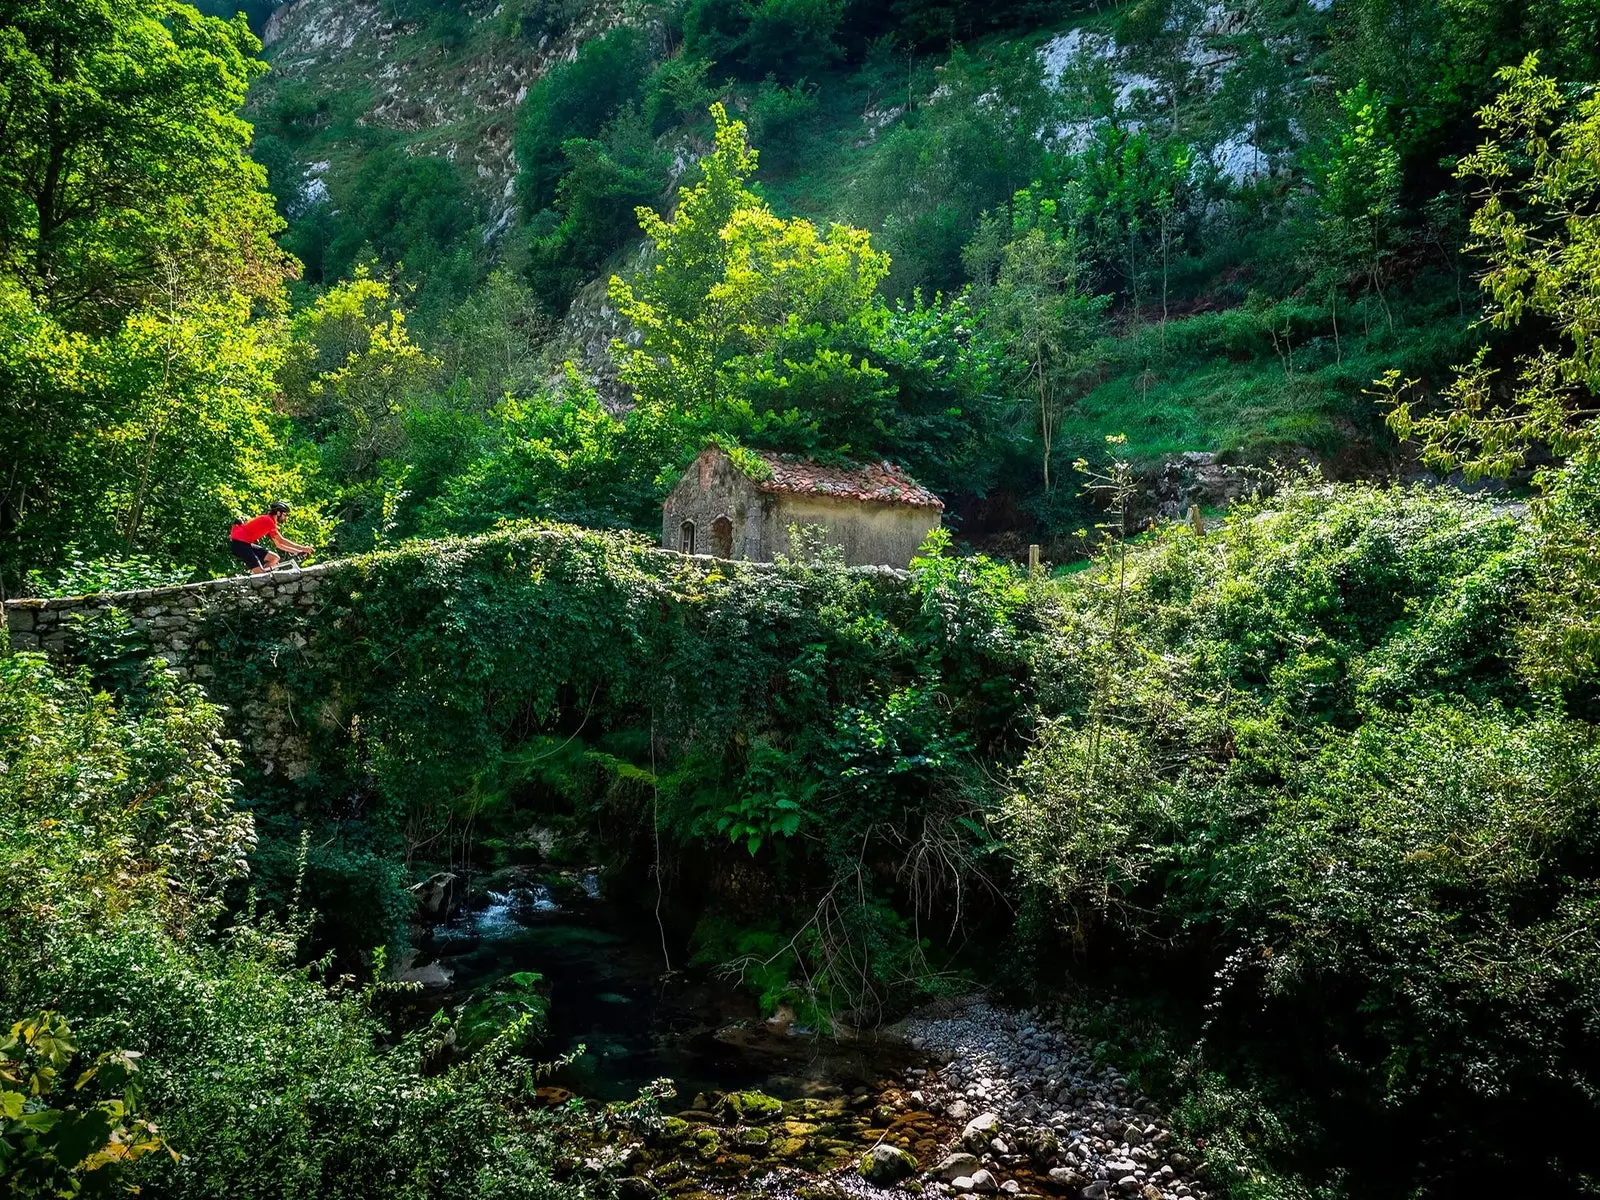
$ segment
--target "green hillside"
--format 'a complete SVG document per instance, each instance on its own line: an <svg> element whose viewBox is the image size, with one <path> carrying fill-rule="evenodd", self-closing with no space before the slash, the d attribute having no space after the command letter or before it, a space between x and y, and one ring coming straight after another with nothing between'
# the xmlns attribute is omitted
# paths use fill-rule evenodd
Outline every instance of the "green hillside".
<svg viewBox="0 0 1600 1200"><path fill-rule="evenodd" d="M626 404L607 350L624 328L606 302L604 279L639 267L638 204L666 210L691 163L708 148L708 104L719 100L747 124L762 161L752 184L778 215L862 226L891 260L881 293L891 302L971 291L981 308L1014 233L1036 219L1035 205L1070 208L1074 286L1100 307L1048 364L1054 457L1064 464L1122 434L1138 462L1200 449L1252 464L1313 458L1343 477L1408 471L1366 390L1388 368L1437 387L1474 347L1472 267L1457 258L1470 198L1450 164L1475 143L1475 110L1492 92L1492 68L1534 50L1581 78L1591 62L1577 26L1495 13L1496 37L1476 9L1393 12L1371 6L1140 4L1095 13L1057 4L890 10L799 4L771 9L708 5L593 10L583 5L342 7L306 0L274 18L267 55L275 68L251 93L258 143L308 284L325 285L361 259L404 282L424 346L497 267L526 289L519 307L557 324L540 351L547 377L572 356L613 406ZM1039 423L1023 414L1026 366L1013 364L1000 388L1009 458L973 488L939 478L979 536L989 511L1009 511L1025 536L1053 542L1084 522L1074 498L1043 494ZM990 312L984 339L1003 346L1013 334ZM1452 65L1475 53L1487 66L1465 78Z"/></svg>

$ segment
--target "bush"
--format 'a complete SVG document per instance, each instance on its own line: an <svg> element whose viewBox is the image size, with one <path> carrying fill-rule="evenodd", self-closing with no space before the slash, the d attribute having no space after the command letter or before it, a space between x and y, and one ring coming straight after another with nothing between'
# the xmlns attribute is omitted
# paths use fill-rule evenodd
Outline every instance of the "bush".
<svg viewBox="0 0 1600 1200"><path fill-rule="evenodd" d="M1559 1136L1528 1153L1531 1114L1559 1112L1570 1131L1595 1118L1590 1091L1600 1066L1591 1017L1600 1002L1600 940L1585 932L1600 914L1594 730L1531 697L1516 681L1517 636L1533 567L1528 535L1486 503L1450 493L1288 484L1275 499L1235 508L1222 531L1201 538L1178 526L1132 558L1125 583L1108 567L1065 592L1056 711L1020 770L1006 825L1025 883L1083 948L1171 946L1168 970L1210 969L1207 1043L1303 1094L1325 1128L1370 1130L1369 1163L1350 1164L1361 1195L1414 1158L1417 1141L1432 1147L1409 1186L1532 1173L1552 1186L1596 1165L1584 1143ZM1486 1141L1485 1130L1524 1130Z"/></svg>
<svg viewBox="0 0 1600 1200"><path fill-rule="evenodd" d="M243 916L216 937L224 885L242 875L254 835L250 818L232 805L231 744L221 739L221 713L198 692L154 668L143 692L119 705L77 676L58 676L39 654L0 654L0 1011L38 1013L48 1002L57 1013L18 1025L28 1045L0 1041L0 1178L7 1195L109 1194L121 1179L168 1197L295 1195L482 1198L561 1195L549 1177L554 1122L523 1110L529 1084L507 1055L527 1034L527 1017L491 1037L481 1013L473 1035L489 1045L471 1061L453 1062L443 1050L450 1026L393 1040L373 1014L383 991L346 980L329 987L292 963L306 920L291 907L286 923ZM52 1119L36 1099L22 1112L8 1081L30 1071L42 1095L79 1047L96 1065L76 1083L83 1096L51 1096ZM117 1128L128 1140L105 1165L92 1158ZM162 1140L182 1157L156 1154Z"/></svg>

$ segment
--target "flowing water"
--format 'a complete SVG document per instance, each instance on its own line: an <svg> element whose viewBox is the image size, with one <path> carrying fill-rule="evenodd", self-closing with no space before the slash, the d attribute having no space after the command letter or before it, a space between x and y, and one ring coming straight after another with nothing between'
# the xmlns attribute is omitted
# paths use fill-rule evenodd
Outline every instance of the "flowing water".
<svg viewBox="0 0 1600 1200"><path fill-rule="evenodd" d="M560 901L544 881L517 879L488 894L489 902L436 929L423 950L450 970L454 981L442 1001L452 1005L518 971L542 975L549 1003L544 1053L552 1059L584 1046L584 1053L554 1077L555 1083L594 1100L627 1099L657 1077L669 1077L677 1084L677 1107L688 1107L697 1093L757 1088L781 1099L835 1095L873 1083L910 1060L902 1046L865 1036L846 1042L763 1020L753 999L736 984L707 969L686 964L681 948L671 946L673 972L667 973L660 931L652 919L607 900L597 877L589 873L560 890Z"/></svg>

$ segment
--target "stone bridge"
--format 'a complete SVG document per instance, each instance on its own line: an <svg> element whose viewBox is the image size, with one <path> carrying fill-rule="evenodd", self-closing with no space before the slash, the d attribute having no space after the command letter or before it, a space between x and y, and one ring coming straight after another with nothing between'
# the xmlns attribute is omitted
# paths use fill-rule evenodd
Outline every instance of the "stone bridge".
<svg viewBox="0 0 1600 1200"><path fill-rule="evenodd" d="M141 590L68 597L11 599L3 605L12 650L39 650L63 661L78 661L119 627L96 622L116 610L131 628L134 643L148 642L148 653L166 661L179 678L209 687L219 674L241 668L217 642L243 630L271 626L270 664L242 694L234 695L230 728L252 759L267 772L297 777L305 768L304 729L292 711L281 683L281 655L304 656L314 639L337 633L339 606L357 603L364 570L378 560L377 554L270 572ZM582 531L533 529L499 532L438 543L409 543L383 554L413 556L420 561L446 549L494 555L517 541L569 538ZM731 562L704 555L685 555L632 543L626 549L662 567L693 564L706 572L766 573L781 569L772 563ZM903 581L909 573L886 567L856 567L850 571ZM236 691L217 679L219 699ZM325 601L333 602L333 616L324 615ZM625 544L626 535L601 535Z"/></svg>

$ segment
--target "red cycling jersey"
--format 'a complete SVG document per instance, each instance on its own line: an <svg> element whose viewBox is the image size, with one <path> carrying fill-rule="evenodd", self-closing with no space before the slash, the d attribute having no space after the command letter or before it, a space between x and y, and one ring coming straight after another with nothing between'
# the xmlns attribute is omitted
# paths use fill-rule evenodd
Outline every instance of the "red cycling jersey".
<svg viewBox="0 0 1600 1200"><path fill-rule="evenodd" d="M232 540L253 544L268 536L276 536L278 532L277 518L269 513L233 526L230 535Z"/></svg>

